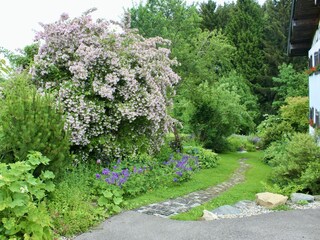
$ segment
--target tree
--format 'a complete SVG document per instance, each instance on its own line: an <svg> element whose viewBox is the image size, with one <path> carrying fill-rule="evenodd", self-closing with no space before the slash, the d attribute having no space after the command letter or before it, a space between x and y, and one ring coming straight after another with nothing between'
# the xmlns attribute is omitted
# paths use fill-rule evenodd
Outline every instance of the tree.
<svg viewBox="0 0 320 240"><path fill-rule="evenodd" d="M262 39L263 33L263 12L259 4L253 0L238 0L234 8L232 9L230 21L227 25L225 30L228 37L233 43L237 50L234 54L234 63L239 74L249 81L255 93L259 97L259 102L263 107L266 97L264 90L264 83L261 76L263 76L266 68L264 62Z"/></svg>
<svg viewBox="0 0 320 240"><path fill-rule="evenodd" d="M224 5L221 5L217 6L216 2L210 0L207 2L202 2L200 5L199 14L202 19L201 24L202 30L206 29L210 31L214 30L214 29L218 30L222 30L224 32L227 25L230 20L232 11L235 5L234 3L224 3Z"/></svg>
<svg viewBox="0 0 320 240"><path fill-rule="evenodd" d="M277 109L285 103L285 99L289 97L308 96L308 77L306 73L302 72L298 72L294 69L292 65L282 64L279 68L279 75L272 78L274 85L273 89L276 94L275 99L273 103L273 107Z"/></svg>
<svg viewBox="0 0 320 240"><path fill-rule="evenodd" d="M204 82L195 89L191 101L193 105L193 111L190 118L190 124L193 130L196 135L204 145L207 148L213 149L215 151L220 152L226 149L227 143L226 138L232 134L238 131L240 127L246 119L248 114L244 105L240 104L240 97L234 92L230 92L219 86L211 86L206 82Z"/></svg>

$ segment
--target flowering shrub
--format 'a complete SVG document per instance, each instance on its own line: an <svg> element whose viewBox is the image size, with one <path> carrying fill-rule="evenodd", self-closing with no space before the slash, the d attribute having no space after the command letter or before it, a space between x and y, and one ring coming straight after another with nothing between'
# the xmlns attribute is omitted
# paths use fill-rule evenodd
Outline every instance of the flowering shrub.
<svg viewBox="0 0 320 240"><path fill-rule="evenodd" d="M111 190L116 187L122 190L125 197L133 197L152 189L159 188L160 186L164 186L173 182L182 182L190 179L193 172L198 169L198 158L187 155L183 155L180 160L176 160L172 157L167 161L162 164L157 162L153 159L148 162L142 163L135 160L141 160L141 156L133 157L133 161L123 161L118 160L116 164L111 165L107 168L103 168L101 172L96 174L96 178L100 184L104 182L104 186L109 186ZM128 162L135 163L133 165L128 166Z"/></svg>
<svg viewBox="0 0 320 240"><path fill-rule="evenodd" d="M121 156L139 150L156 150L162 142L163 136L171 129L173 120L167 113L167 107L172 104L173 87L179 80L179 76L172 71L171 66L176 65L176 61L169 58L170 51L164 47L169 45L169 41L159 38L145 39L133 31L123 27L121 33L117 33L110 28L110 23L100 19L94 22L89 14L90 11L78 18L70 19L64 13L60 20L51 24L42 24L43 30L37 34L36 39L42 41L38 54L35 58L35 65L32 71L35 82L40 90L53 92L60 101L64 103L63 107L67 116L65 128L70 128L73 149L81 153L84 159L90 154L99 157Z"/></svg>

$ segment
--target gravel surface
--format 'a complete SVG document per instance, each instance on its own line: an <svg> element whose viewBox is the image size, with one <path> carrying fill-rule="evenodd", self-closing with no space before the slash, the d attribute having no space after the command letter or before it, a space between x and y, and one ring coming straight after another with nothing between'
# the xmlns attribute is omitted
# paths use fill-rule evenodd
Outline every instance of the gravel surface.
<svg viewBox="0 0 320 240"><path fill-rule="evenodd" d="M221 219L230 218L240 218L253 216L257 215L270 213L280 211L287 211L285 210L271 210L264 207L260 206L253 202L247 204L240 207L238 207L242 212L241 214L237 214L235 215L231 214L221 215L217 215L218 219L217 220ZM320 202L318 201L313 202L305 205L294 204L289 201L286 205L291 209L294 210L314 209L320 208Z"/></svg>

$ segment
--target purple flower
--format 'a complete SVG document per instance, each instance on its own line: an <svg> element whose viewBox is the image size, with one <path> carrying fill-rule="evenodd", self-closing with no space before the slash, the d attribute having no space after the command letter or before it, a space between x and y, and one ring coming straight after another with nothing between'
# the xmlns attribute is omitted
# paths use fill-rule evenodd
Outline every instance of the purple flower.
<svg viewBox="0 0 320 240"><path fill-rule="evenodd" d="M122 172L120 173L122 173L124 177L129 177L130 174L128 169L124 169L126 170L122 170Z"/></svg>
<svg viewBox="0 0 320 240"><path fill-rule="evenodd" d="M183 175L181 171L177 171L176 174L180 176L182 176Z"/></svg>
<svg viewBox="0 0 320 240"><path fill-rule="evenodd" d="M179 180L176 178L174 178L173 181L176 182Z"/></svg>
<svg viewBox="0 0 320 240"><path fill-rule="evenodd" d="M101 175L100 174L96 174L96 178L99 179L101 178Z"/></svg>
<svg viewBox="0 0 320 240"><path fill-rule="evenodd" d="M103 169L102 172L103 175L109 175L110 171L110 170L106 168L107 169Z"/></svg>
<svg viewBox="0 0 320 240"><path fill-rule="evenodd" d="M112 167L114 168L112 169L117 169L117 165L116 165Z"/></svg>
<svg viewBox="0 0 320 240"><path fill-rule="evenodd" d="M117 164L120 164L121 163L121 159L120 158L117 160Z"/></svg>

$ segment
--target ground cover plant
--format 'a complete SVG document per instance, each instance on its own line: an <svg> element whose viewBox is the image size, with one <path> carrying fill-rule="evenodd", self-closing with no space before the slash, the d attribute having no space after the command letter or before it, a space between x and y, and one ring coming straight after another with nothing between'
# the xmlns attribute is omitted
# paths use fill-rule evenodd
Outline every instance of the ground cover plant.
<svg viewBox="0 0 320 240"><path fill-rule="evenodd" d="M259 192L264 191L264 186L261 181L267 181L272 168L261 161L262 156L262 152L253 152L249 153L238 154L238 156L244 157L248 158L247 163L251 166L245 174L246 179L245 182L239 184L233 187L212 200L198 207L192 209L186 213L182 213L172 217L172 219L181 220L199 220L203 213L203 209L211 210L220 206L225 205L231 205L241 200L255 200L255 194Z"/></svg>
<svg viewBox="0 0 320 240"><path fill-rule="evenodd" d="M49 240L53 238L51 218L47 210L47 207L45 199L46 195L54 190L54 186L52 179L55 177L53 173L49 171L43 171L39 177L34 177L33 173L39 165L48 165L50 160L38 152L33 152L28 155L24 162L20 161L16 161L15 163L0 163L0 217L1 221L0 228L0 239L47 239Z"/></svg>

